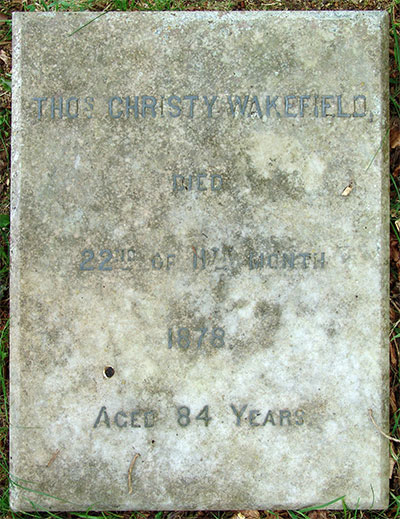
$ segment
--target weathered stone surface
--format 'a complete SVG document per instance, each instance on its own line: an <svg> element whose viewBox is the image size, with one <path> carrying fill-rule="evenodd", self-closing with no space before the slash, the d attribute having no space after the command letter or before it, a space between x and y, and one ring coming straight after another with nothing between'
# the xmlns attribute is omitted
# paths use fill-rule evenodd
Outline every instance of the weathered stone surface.
<svg viewBox="0 0 400 519"><path fill-rule="evenodd" d="M380 427L387 428L388 185L387 176L387 18L385 13L252 13L111 13L94 20L95 14L18 14L14 16L12 260L11 475L21 486L12 487L11 499L14 509L230 509L292 507L327 503L344 495L348 507L385 508L388 495L388 444L370 421L369 408Z"/></svg>

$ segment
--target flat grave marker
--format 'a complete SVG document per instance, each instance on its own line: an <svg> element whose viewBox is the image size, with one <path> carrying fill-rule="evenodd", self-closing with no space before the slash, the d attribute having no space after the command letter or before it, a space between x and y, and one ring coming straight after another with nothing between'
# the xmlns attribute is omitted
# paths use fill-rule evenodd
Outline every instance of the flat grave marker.
<svg viewBox="0 0 400 519"><path fill-rule="evenodd" d="M294 508L311 505L341 508L343 495L348 507L385 508L388 503L389 454L387 440L378 432L369 415L386 431L388 420L388 84L388 20L385 12L164 12L165 13L64 13L14 14L12 213L11 446L11 505L17 510L244 509Z"/></svg>

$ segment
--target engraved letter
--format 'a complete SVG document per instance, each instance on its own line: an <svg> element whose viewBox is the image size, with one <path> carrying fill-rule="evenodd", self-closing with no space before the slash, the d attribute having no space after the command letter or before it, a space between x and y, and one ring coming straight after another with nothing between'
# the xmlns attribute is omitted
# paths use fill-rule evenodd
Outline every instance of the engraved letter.
<svg viewBox="0 0 400 519"><path fill-rule="evenodd" d="M122 412L124 411L120 411L118 412L117 412L114 418L114 421L117 426L117 427L122 428L127 426L127 421L120 422L119 419L120 417L125 418L127 417L126 413Z"/></svg>
<svg viewBox="0 0 400 519"><path fill-rule="evenodd" d="M290 416L291 416L291 412L287 410L280 410L279 415L280 413L280 423L281 427L284 423L284 420L287 420L287 425L291 425Z"/></svg>
<svg viewBox="0 0 400 519"><path fill-rule="evenodd" d="M163 262L159 253L157 253L152 259L152 268L155 270L161 270L162 266L163 266Z"/></svg>
<svg viewBox="0 0 400 519"><path fill-rule="evenodd" d="M139 113L138 112L138 96L134 96L134 103L132 106L130 103L130 96L127 96L125 100L125 112L126 118L129 118L131 109L133 108L134 112L134 117L137 118L138 118Z"/></svg>
<svg viewBox="0 0 400 519"><path fill-rule="evenodd" d="M206 263L205 249L203 247L200 251L200 257L202 264L201 268L202 270L205 269ZM193 246L193 269L196 269L197 267L197 261L198 255L197 251Z"/></svg>
<svg viewBox="0 0 400 519"><path fill-rule="evenodd" d="M212 112L213 106L217 98L217 95L214 95L210 101L209 101L207 96L203 96L203 98L208 110L208 118L212 118Z"/></svg>
<svg viewBox="0 0 400 519"><path fill-rule="evenodd" d="M55 99L54 97L51 97L51 119L54 119L55 117L55 111L58 111L59 113L59 118L61 119L63 116L63 99L61 96L58 101L58 106L56 106Z"/></svg>
<svg viewBox="0 0 400 519"><path fill-rule="evenodd" d="M256 254L252 252L251 251L249 258L249 269L251 270L255 269L259 269L263 268L264 264L264 254L262 253L260 253L259 259L255 259Z"/></svg>
<svg viewBox="0 0 400 519"><path fill-rule="evenodd" d="M194 101L197 100L198 100L198 96L189 95L183 97L184 100L188 100L190 101L189 116L191 118L193 118L194 105Z"/></svg>
<svg viewBox="0 0 400 519"><path fill-rule="evenodd" d="M353 100L354 104L354 110L353 117L364 117L366 114L366 97L363 95L356 95L358 96L354 96ZM357 102L359 100L361 100L363 103L363 112L358 112L356 108Z"/></svg>
<svg viewBox="0 0 400 519"><path fill-rule="evenodd" d="M244 98L243 103L240 96L235 96L235 103L239 108L240 113L242 116L246 113L245 112L248 102L249 97L247 94ZM235 108L233 104L231 96L228 96L228 102L231 110L231 114L235 117Z"/></svg>
<svg viewBox="0 0 400 519"><path fill-rule="evenodd" d="M322 95L324 96L321 96L322 101L321 102L321 117L325 117L330 116L334 117L334 114L327 114L327 109L331 107L330 103L327 102L328 99L333 99L335 98L331 95L326 95L328 96Z"/></svg>
<svg viewBox="0 0 400 519"><path fill-rule="evenodd" d="M254 105L256 110L259 117L260 118L262 118L262 113L257 95L253 96L250 106L250 113L248 114L249 116L250 117L252 113L253 105Z"/></svg>
<svg viewBox="0 0 400 519"><path fill-rule="evenodd" d="M157 101L155 97L151 96L143 95L142 98L142 117L144 118L146 115L146 110L151 110L151 115L154 119L156 117L156 113L155 108Z"/></svg>
<svg viewBox="0 0 400 519"><path fill-rule="evenodd" d="M300 253L296 256L296 260L298 258L303 258L303 260L302 265L304 269L308 268L309 265L308 265L307 261L311 259L311 254L307 253Z"/></svg>
<svg viewBox="0 0 400 519"><path fill-rule="evenodd" d="M131 419L131 427L138 428L141 426L136 422L136 417L139 413L139 411L137 410L133 411L132 411L130 415Z"/></svg>
<svg viewBox="0 0 400 519"><path fill-rule="evenodd" d="M222 176L220 175L212 175L211 180L211 190L214 191L220 191L222 188Z"/></svg>
<svg viewBox="0 0 400 519"><path fill-rule="evenodd" d="M289 265L289 268L292 269L294 268L294 253L286 254L288 253L283 253L282 260L282 268L286 268L286 265Z"/></svg>
<svg viewBox="0 0 400 519"><path fill-rule="evenodd" d="M108 415L106 411L106 407L104 405L100 410L100 411L94 425L94 428L97 428L100 424L101 419L104 412L104 422L105 424L109 429L110 425L110 421Z"/></svg>
<svg viewBox="0 0 400 519"><path fill-rule="evenodd" d="M309 106L308 103L305 103L304 100L310 100L310 96L308 95L303 95L305 96L300 96L300 117L303 117L304 115L304 108L306 108Z"/></svg>
<svg viewBox="0 0 400 519"><path fill-rule="evenodd" d="M342 112L342 97L343 96L339 95L337 97L337 116L339 117L343 117L347 118L350 117L350 114Z"/></svg>
<svg viewBox="0 0 400 519"><path fill-rule="evenodd" d="M316 117L320 116L318 114L318 97L316 94L314 97L314 116Z"/></svg>
<svg viewBox="0 0 400 519"><path fill-rule="evenodd" d="M174 254L167 254L167 264L166 269L167 271L170 270L170 265L174 264L173 263L172 259L176 257L176 255Z"/></svg>
<svg viewBox="0 0 400 519"><path fill-rule="evenodd" d="M178 96L173 95L167 98L167 100L168 106L177 111L174 113L170 111L168 112L169 116L175 118L180 116L181 114L181 109L178 105L173 103L173 101L175 101L180 104L182 99Z"/></svg>
<svg viewBox="0 0 400 519"><path fill-rule="evenodd" d="M121 117L122 113L122 110L119 110L115 115L113 112L113 102L116 101L120 104L122 104L122 100L120 97L116 96L110 98L108 103L109 109L109 114L112 118L116 119Z"/></svg>
<svg viewBox="0 0 400 519"><path fill-rule="evenodd" d="M42 105L44 101L47 101L47 97L36 97L32 99L38 102L38 120L40 120L42 116Z"/></svg>
<svg viewBox="0 0 400 519"><path fill-rule="evenodd" d="M94 98L92 97L85 97L84 101L87 106L87 107L84 108L84 112L87 112L87 118L90 119L92 118L92 112L94 108Z"/></svg>
<svg viewBox="0 0 400 519"><path fill-rule="evenodd" d="M206 191L207 189L202 182L202 179L207 177L207 175L203 174L199 174L197 177L197 185L198 191Z"/></svg>
<svg viewBox="0 0 400 519"><path fill-rule="evenodd" d="M285 96L285 116L288 117L297 117L297 114L288 112L292 109L293 107L294 109L294 103L291 102L292 99L296 99L297 97L298 96L290 95L289 96Z"/></svg>
<svg viewBox="0 0 400 519"><path fill-rule="evenodd" d="M79 102L78 98L73 96L73 97L68 98L66 101L66 113L68 118L73 119L78 117L78 114ZM75 102L76 103L75 108L76 108L74 113L71 114L70 108L71 106L71 102Z"/></svg>
<svg viewBox="0 0 400 519"><path fill-rule="evenodd" d="M300 409L298 410L296 410L294 414L295 414L296 420L296 425L303 425L304 423L304 411Z"/></svg>
<svg viewBox="0 0 400 519"><path fill-rule="evenodd" d="M249 413L249 425L252 426L258 426L262 424L255 422L256 418L260 415L260 411L258 410L250 410Z"/></svg>
<svg viewBox="0 0 400 519"><path fill-rule="evenodd" d="M277 253L273 253L268 256L268 265L270 268L277 269L278 255ZM272 260L273 256L276 260L276 261L275 265L272 265Z"/></svg>
<svg viewBox="0 0 400 519"><path fill-rule="evenodd" d="M145 428L149 428L154 426L155 419L155 415L154 411L148 411L144 413L144 426Z"/></svg>
<svg viewBox="0 0 400 519"><path fill-rule="evenodd" d="M267 96L266 99L266 116L269 117L270 117L270 111L272 107L275 109L277 117L280 117L280 113L278 111L276 106L276 102L278 98L278 96L275 96L271 102L270 100L270 96Z"/></svg>
<svg viewBox="0 0 400 519"><path fill-rule="evenodd" d="M268 423L270 423L275 426L275 421L272 413L271 410L269 410L266 416L262 425L264 426Z"/></svg>
<svg viewBox="0 0 400 519"><path fill-rule="evenodd" d="M325 262L325 253L323 252L321 253L321 257L318 261L317 258L317 253L314 253L314 269L317 268L317 264L319 263L321 268L324 268Z"/></svg>
<svg viewBox="0 0 400 519"><path fill-rule="evenodd" d="M183 182L184 178L182 175L173 174L173 191L182 191L184 188ZM181 182L178 186L177 179L180 179L182 183Z"/></svg>
<svg viewBox="0 0 400 519"><path fill-rule="evenodd" d="M247 404L243 406L241 410L239 412L236 408L232 403L230 406L232 410L236 417L236 425L239 426L241 425L241 418L247 407Z"/></svg>

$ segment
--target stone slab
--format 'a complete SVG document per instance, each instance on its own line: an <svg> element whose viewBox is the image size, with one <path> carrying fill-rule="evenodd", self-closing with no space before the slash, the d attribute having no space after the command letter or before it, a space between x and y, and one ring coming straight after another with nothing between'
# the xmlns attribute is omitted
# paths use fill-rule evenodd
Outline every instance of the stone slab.
<svg viewBox="0 0 400 519"><path fill-rule="evenodd" d="M388 162L387 151L388 59L388 20L385 12L345 12L149 13L118 13L14 14L12 225L11 443L12 508L20 510L229 509L295 508L310 505L340 508L342 495L349 507L384 508L388 502L389 445L371 422L369 409L380 428L388 429Z"/></svg>

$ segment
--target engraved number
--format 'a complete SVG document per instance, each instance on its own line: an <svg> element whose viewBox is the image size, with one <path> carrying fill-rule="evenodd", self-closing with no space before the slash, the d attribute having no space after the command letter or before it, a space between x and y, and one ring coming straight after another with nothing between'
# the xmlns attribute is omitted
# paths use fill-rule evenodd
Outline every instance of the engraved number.
<svg viewBox="0 0 400 519"><path fill-rule="evenodd" d="M190 408L186 406L181 406L177 408L178 418L177 420L179 425L182 427L186 427L191 423L190 414ZM211 420L209 416L209 406L205 405L196 417L195 420L199 420L204 421L204 425L207 426Z"/></svg>
<svg viewBox="0 0 400 519"><path fill-rule="evenodd" d="M200 331L201 333L198 340L197 347L200 348L203 341L203 339L208 330L208 328L202 328Z"/></svg>
<svg viewBox="0 0 400 519"><path fill-rule="evenodd" d="M182 407L178 407L177 412L178 410L178 424L183 427L187 427L190 423L190 419L189 417L190 413L190 409L189 408L185 406L180 406Z"/></svg>
<svg viewBox="0 0 400 519"><path fill-rule="evenodd" d="M100 255L103 259L106 254L106 257L100 264L98 268L103 271L111 271L112 269L112 267L111 266L107 267L104 266L111 260L112 256L112 252L108 249L105 249L100 251Z"/></svg>
<svg viewBox="0 0 400 519"><path fill-rule="evenodd" d="M225 333L223 328L217 327L218 328L213 328L212 333L212 338L211 343L214 347L219 348L223 347L225 343L224 342L224 333Z"/></svg>
<svg viewBox="0 0 400 519"><path fill-rule="evenodd" d="M177 329L176 334L173 328L168 328L168 349L172 349L175 343L180 348L186 350L193 344L193 346L197 345L197 349L200 349L206 341L206 337L209 331L207 327L200 328L191 332L189 328L185 327L181 327ZM224 338L225 334L224 329L220 327L211 328L211 338L208 334L208 341L214 348L222 348L225 344ZM193 337L195 332L199 333L198 337Z"/></svg>
<svg viewBox="0 0 400 519"><path fill-rule="evenodd" d="M178 329L178 334L177 332L178 340L178 346L181 348L187 349L190 345L190 333L188 329L188 328L183 327Z"/></svg>
<svg viewBox="0 0 400 519"><path fill-rule="evenodd" d="M203 407L203 408L200 412L196 417L196 420L204 420L205 426L208 426L208 424L211 420L211 418L209 416L209 406L207 405Z"/></svg>
<svg viewBox="0 0 400 519"><path fill-rule="evenodd" d="M128 262L129 263L135 260L135 250L131 248L129 249L115 249L114 251L111 249L102 249L98 251L90 249L86 249L81 252L82 260L78 268L83 271L91 271L96 270L103 271L111 271L115 269L130 270Z"/></svg>
<svg viewBox="0 0 400 519"><path fill-rule="evenodd" d="M81 252L83 258L84 258L80 265L80 270L89 271L94 270L94 266L85 266L93 259L94 255L94 252L91 250L87 249ZM85 256L89 256L87 257L85 259Z"/></svg>

